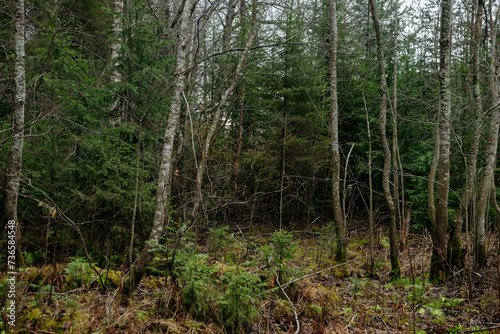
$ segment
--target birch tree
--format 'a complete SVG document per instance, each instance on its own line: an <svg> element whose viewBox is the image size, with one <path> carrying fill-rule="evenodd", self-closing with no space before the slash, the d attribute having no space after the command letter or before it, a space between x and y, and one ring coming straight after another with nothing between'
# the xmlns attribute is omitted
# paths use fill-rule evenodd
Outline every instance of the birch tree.
<svg viewBox="0 0 500 334"><path fill-rule="evenodd" d="M500 122L500 53L498 49L498 22L500 10L497 9L495 17L493 19L493 5L491 1L489 4L488 14L492 32L490 41L491 45L491 69L492 73L490 78L492 102L492 106L488 139L486 147L486 158L480 178L480 183L477 197L475 223L476 225L476 234L475 238L477 254L476 255L476 263L479 268L486 266L486 250L485 246L486 234L485 217L486 219L486 210L488 206L488 200L493 182L496 163Z"/></svg>
<svg viewBox="0 0 500 334"><path fill-rule="evenodd" d="M212 118L211 123L205 138L204 145L202 146L201 159L197 167L196 174L196 190L192 214L194 220L195 220L199 205L202 200L202 193L203 175L206 168L211 143L219 126L224 113L224 109L240 78L243 72L243 66L245 63L249 49L252 44L257 31L257 23L255 21L251 30L244 49L240 57L230 86L223 92L220 103L219 103L215 112Z"/></svg>
<svg viewBox="0 0 500 334"><path fill-rule="evenodd" d="M391 266L391 278L400 278L400 266L398 250L398 242L396 222L396 209L390 187L391 158L391 152L387 138L386 132L387 110L387 87L385 65L385 60L382 36L381 28L374 0L369 0L370 9L372 16L374 29L375 29L377 44L377 54L380 79L380 84L379 91L380 95L379 110L380 115L379 120L380 135L384 153L384 163L382 184L386 203L389 209L390 220L389 225L390 250Z"/></svg>
<svg viewBox="0 0 500 334"><path fill-rule="evenodd" d="M115 87L123 80L122 75L119 69L119 64L118 60L120 56L121 46L122 41L120 35L123 28L122 18L123 12L124 7L123 0L113 0L113 6L114 16L112 22L112 29L114 36L111 45L111 53L110 57L112 69L111 82ZM114 114L111 121L112 125L119 124L123 119L123 110L120 110L120 100L118 96L116 96L111 107L111 113Z"/></svg>
<svg viewBox="0 0 500 334"><path fill-rule="evenodd" d="M140 282L152 258L152 254L151 250L155 248L154 243L158 242L163 232L165 221L166 212L170 202L171 182L171 178L173 163L173 155L175 135L179 121L184 88L186 83L187 71L186 67L187 63L186 57L189 46L190 35L190 22L198 0L185 0L179 21L179 37L177 46L176 57L175 80L170 112L164 137L156 197L156 201L153 225L147 242L140 254L135 265L129 279L126 283L123 290L124 294L131 295Z"/></svg>
<svg viewBox="0 0 500 334"><path fill-rule="evenodd" d="M26 26L25 19L25 5L24 0L18 0L16 3L16 10L14 24L15 29L14 42L15 59L14 66L15 84L14 99L13 103L14 109L12 133L12 145L10 149L6 166L5 192L4 199L4 207L5 221L13 220L19 224L17 210L22 166L25 119L26 86L25 73L25 30Z"/></svg>
<svg viewBox="0 0 500 334"><path fill-rule="evenodd" d="M330 21L330 112L330 116L331 122L330 126L332 158L332 198L334 217L338 237L337 252L336 258L338 262L346 262L345 222L340 199L340 168L339 133L338 125L339 115L337 92L337 50L338 36L337 13L337 7L336 0L330 0L329 23Z"/></svg>
<svg viewBox="0 0 500 334"><path fill-rule="evenodd" d="M463 252L462 247L462 225L470 203L476 179L476 166L479 148L480 134L483 123L483 116L479 73L480 69L479 45L481 44L481 32L483 12L483 0L476 0L474 3L474 22L472 34L472 60L473 58L472 70L473 112L476 117L473 126L472 144L466 170L466 182L464 192L461 199L459 209L451 231L447 254L448 262L452 269L459 270L463 268L462 257Z"/></svg>
<svg viewBox="0 0 500 334"><path fill-rule="evenodd" d="M440 101L439 142L439 154L438 163L439 167L438 176L439 181L438 185L436 203L436 221L432 228L432 240L433 244L430 271L430 281L440 281L444 280L447 249L446 244L446 240L448 221L448 202L450 179L450 145L451 123L451 68L450 64L451 58L451 32L452 10L452 0L444 0L441 2L440 25L440 66L439 70L440 92Z"/></svg>

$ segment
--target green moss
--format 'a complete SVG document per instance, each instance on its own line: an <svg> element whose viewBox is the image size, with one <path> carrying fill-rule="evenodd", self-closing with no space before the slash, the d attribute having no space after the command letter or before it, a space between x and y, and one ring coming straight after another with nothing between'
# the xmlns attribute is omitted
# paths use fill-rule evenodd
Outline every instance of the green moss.
<svg viewBox="0 0 500 334"><path fill-rule="evenodd" d="M302 299L306 304L304 311L305 315L311 318L328 314L333 314L336 308L340 303L339 298L334 289L318 284L313 284L305 287L302 292L303 294Z"/></svg>
<svg viewBox="0 0 500 334"><path fill-rule="evenodd" d="M307 317L312 318L312 319L323 315L323 309L321 306L314 304L314 302L308 304L305 309L304 312Z"/></svg>
<svg viewBox="0 0 500 334"><path fill-rule="evenodd" d="M28 312L24 317L24 321L27 323L37 323L39 319L42 315L42 311L38 308L35 308Z"/></svg>

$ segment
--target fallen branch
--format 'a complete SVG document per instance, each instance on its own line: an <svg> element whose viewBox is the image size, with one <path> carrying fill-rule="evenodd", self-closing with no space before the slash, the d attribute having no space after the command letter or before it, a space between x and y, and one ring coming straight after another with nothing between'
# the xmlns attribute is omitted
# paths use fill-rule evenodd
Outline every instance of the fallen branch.
<svg viewBox="0 0 500 334"><path fill-rule="evenodd" d="M314 276L323 272L333 269L337 267L351 263L353 260L338 264L337 265L326 268L310 274L305 275L282 285L280 286L282 287L286 287L291 284L306 278L309 277ZM268 290L259 294L260 295L261 295L268 292L269 291L275 290L281 287L276 287Z"/></svg>
<svg viewBox="0 0 500 334"><path fill-rule="evenodd" d="M294 314L297 326L297 328L295 332L295 334L298 334L300 331L300 323L299 321L297 312L295 307L293 303L290 299L288 295L287 295L279 281L279 277L275 270L274 272L276 276L276 281L278 285L282 292L285 296L292 307Z"/></svg>

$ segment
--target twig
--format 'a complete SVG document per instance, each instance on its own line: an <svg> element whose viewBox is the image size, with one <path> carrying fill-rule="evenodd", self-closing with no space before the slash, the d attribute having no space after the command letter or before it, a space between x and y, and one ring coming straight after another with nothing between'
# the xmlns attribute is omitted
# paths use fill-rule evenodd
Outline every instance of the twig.
<svg viewBox="0 0 500 334"><path fill-rule="evenodd" d="M354 262L354 260L351 260L337 265L326 268L310 274L305 275L282 285L282 287L286 287L291 284L301 280L308 277L314 276L325 271L331 270L331 269ZM266 291L259 294L260 295L279 288L280 287L275 287L277 288L272 288Z"/></svg>
<svg viewBox="0 0 500 334"><path fill-rule="evenodd" d="M52 204L54 206L50 206L35 198L30 196L19 193L19 195L25 197L36 200L39 204L41 206L49 208L51 211L54 210L54 212L71 226L79 234L82 244L84 248L84 252L90 268L97 274L102 286L105 284L103 283L99 273L92 262L91 258L88 252L84 237L80 229L76 223L67 216L65 214L60 207L56 205L52 198L48 196L45 192L40 189L36 187L31 183L31 179L27 179L27 183L29 186L43 194Z"/></svg>
<svg viewBox="0 0 500 334"><path fill-rule="evenodd" d="M300 324L297 313L296 309L293 303L290 299L288 295L287 295L279 281L279 277L275 270L274 272L276 276L277 283L282 292L285 296L292 307L294 314L297 326L297 328L295 332L295 334L298 334L300 331Z"/></svg>
<svg viewBox="0 0 500 334"><path fill-rule="evenodd" d="M234 234L231 234L231 235L236 242L245 252L246 253L248 253L248 251L236 238Z"/></svg>

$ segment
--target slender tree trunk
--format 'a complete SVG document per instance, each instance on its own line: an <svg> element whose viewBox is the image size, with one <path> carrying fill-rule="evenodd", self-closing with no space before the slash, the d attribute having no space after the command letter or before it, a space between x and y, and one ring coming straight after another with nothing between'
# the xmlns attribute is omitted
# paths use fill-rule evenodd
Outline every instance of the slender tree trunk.
<svg viewBox="0 0 500 334"><path fill-rule="evenodd" d="M368 146L368 165L369 187L369 227L370 249L370 271L369 269L370 276L374 276L374 242L373 219L373 196L372 173L372 149L371 132L369 116L365 95L364 90L362 90L363 101L366 117L367 124Z"/></svg>
<svg viewBox="0 0 500 334"><path fill-rule="evenodd" d="M441 5L440 46L440 94L441 98L439 130L440 137L439 158L439 170L438 177L439 181L436 202L436 221L432 231L433 248L430 269L430 281L440 281L444 280L447 250L446 243L446 235L448 223L448 202L450 178L450 144L451 122L451 65L450 67L451 44L452 0L442 0Z"/></svg>
<svg viewBox="0 0 500 334"><path fill-rule="evenodd" d="M113 5L114 15L112 25L112 30L115 35L115 39L112 41L111 50L111 60L113 68L113 72L111 78L112 83L117 83L122 81L122 76L118 69L118 64L117 60L120 54L121 46L121 41L120 34L123 28L122 19L123 11L124 7L123 0L113 0Z"/></svg>
<svg viewBox="0 0 500 334"><path fill-rule="evenodd" d="M143 117L141 117L139 125L139 136L136 151L136 159L135 178L134 201L133 212L131 222L131 235L129 249L129 268L132 273L133 253L133 249L135 234L135 225L136 221L137 209L139 199L140 167L141 148L142 140L142 131ZM132 290L128 291L132 293ZM132 297L131 295L128 297Z"/></svg>
<svg viewBox="0 0 500 334"><path fill-rule="evenodd" d="M440 151L440 128L439 126L440 122L441 98L441 94L439 94L438 101L436 123L435 142L434 149L434 153L430 168L429 174L428 187L428 204L430 223L430 229L432 235L432 230L436 223L436 209L435 202L436 176L438 168L439 159ZM439 53L438 49L439 45L439 38L437 37L433 39L434 43L434 57L436 61L435 66L435 73L438 73L438 81L439 79ZM439 30L440 21L436 20L435 30L436 32L436 37Z"/></svg>
<svg viewBox="0 0 500 334"><path fill-rule="evenodd" d="M488 139L486 147L486 158L480 179L480 183L477 198L475 222L476 226L476 235L475 239L477 252L476 257L476 264L479 269L486 265L486 251L485 244L486 236L485 234L486 230L485 221L488 204L488 197L491 193L491 189L494 179L494 172L496 164L500 123L500 58L500 53L498 49L497 38L497 34L493 33L491 37L491 57L492 61L491 65L492 73L491 77L492 105L494 109L491 114L490 121L490 125ZM497 32L498 17L498 13L490 28L492 32ZM490 22L492 18L491 7L490 9Z"/></svg>
<svg viewBox="0 0 500 334"><path fill-rule="evenodd" d="M122 18L124 7L123 0L113 0L113 5L114 15L112 23L112 30L114 34L114 38L111 45L111 53L110 58L113 70L111 77L111 83L116 84L122 82L123 78L121 73L119 70L119 64L118 59L120 55L122 39L121 41L121 35L123 28ZM124 119L124 115L123 110L120 105L120 99L118 95L114 99L110 112L112 113L111 124L116 125L121 123Z"/></svg>
<svg viewBox="0 0 500 334"><path fill-rule="evenodd" d="M195 178L196 188L195 199L193 205L192 217L194 222L196 218L199 205L202 200L202 193L203 175L207 164L210 147L212 140L215 135L218 126L219 126L224 107L225 108L230 96L234 90L238 82L243 71L243 65L245 62L250 47L256 34L257 28L257 24L255 22L251 31L244 50L241 55L232 81L229 87L224 92L221 98L221 100L212 118L211 123L206 136L204 144L202 148L201 157L196 173L196 180Z"/></svg>
<svg viewBox="0 0 500 334"><path fill-rule="evenodd" d="M409 223L404 216L405 212L403 176L403 168L400 157L399 152L398 116L398 90L397 86L398 80L398 14L399 1L395 0L394 23L394 56L393 75L392 108L393 127L392 142L392 158L393 180L393 197L396 202L397 210L401 227L400 235L402 244L404 244L409 232ZM399 188L401 185L401 200L400 197ZM401 175L401 181L400 183L399 175Z"/></svg>
<svg viewBox="0 0 500 334"><path fill-rule="evenodd" d="M380 98L379 108L380 114L379 123L381 140L384 152L384 159L383 178L382 182L384 191L385 200L389 210L390 219L389 226L390 247L391 269L391 277L395 279L400 277L400 266L398 250L398 237L396 223L396 208L392 196L390 185L391 159L391 152L387 138L386 133L387 105L387 88L385 66L385 60L383 47L382 34L374 0L369 0L370 7L377 41L377 53L379 66L380 80L380 88L379 86Z"/></svg>
<svg viewBox="0 0 500 334"><path fill-rule="evenodd" d="M337 7L336 0L330 0L329 22L330 24L330 61L329 65L330 73L330 125L331 141L332 163L332 198L334 217L338 241L337 240L336 260L339 262L346 262L346 246L345 223L344 214L341 207L340 190L340 174L341 170L339 142L339 127L338 129L339 114L337 92L337 50L338 36L337 13Z"/></svg>
<svg viewBox="0 0 500 334"><path fill-rule="evenodd" d="M16 227L16 244L17 252L21 265L24 265L20 244L20 228L17 211L23 156L24 131L25 123L26 80L25 79L25 31L26 27L25 18L25 5L24 0L17 0L16 5L14 44L15 59L14 68L15 81L13 126L12 145L10 149L6 165L6 174L4 192L4 222L15 221Z"/></svg>
<svg viewBox="0 0 500 334"><path fill-rule="evenodd" d="M429 215L431 226L431 230L435 226L436 220L435 194L436 176L439 158L440 136L439 128L439 124L436 127L435 142L434 153L430 168L429 174L428 189L428 203ZM439 123L439 117L437 122ZM440 105L440 103L437 104Z"/></svg>
<svg viewBox="0 0 500 334"><path fill-rule="evenodd" d="M240 112L238 126L238 133L237 148L235 164L234 169L234 190L237 191L238 189L238 179L240 160L243 138L243 128L244 106L245 90L246 82L244 76L242 79L241 99L240 102Z"/></svg>
<svg viewBox="0 0 500 334"><path fill-rule="evenodd" d="M238 178L240 162L240 158L241 154L243 138L243 128L244 106L246 83L244 75L242 79L241 99L240 110L240 114L238 128L238 139L236 159L235 163L234 186L234 190L237 191L238 189ZM246 22L245 9L245 0L241 0L240 3L239 13L241 25L240 34L241 45L246 45L246 34L244 34Z"/></svg>
<svg viewBox="0 0 500 334"><path fill-rule="evenodd" d="M235 12L236 0L229 0L225 25L223 33L222 42L222 51L225 51L229 49L230 41L233 29L233 23L235 15ZM229 61L226 65L226 67L229 65Z"/></svg>
<svg viewBox="0 0 500 334"><path fill-rule="evenodd" d="M287 97L285 92L283 99L283 108L282 119L283 123L282 132L282 141L281 164L281 168L280 193L279 216L279 229L282 230L283 220L283 206L284 188L284 184L286 172L286 152L287 118ZM287 74L286 66L285 64L285 79ZM285 89L286 87L286 78L285 80ZM285 63L286 64L286 60Z"/></svg>
<svg viewBox="0 0 500 334"><path fill-rule="evenodd" d="M179 38L176 55L177 55L175 72L176 76L170 112L164 138L160 167L156 197L156 204L153 225L150 235L137 261L129 278L124 287L123 293L126 295L131 294L136 288L140 282L152 258L152 254L151 250L156 246L151 242L158 242L163 232L165 220L165 213L170 201L172 162L175 135L181 112L182 94L185 87L186 77L186 55L190 37L189 22L198 1L199 0L186 0L179 21Z"/></svg>
<svg viewBox="0 0 500 334"><path fill-rule="evenodd" d="M483 0L476 0L474 5L475 9L475 19L473 31L472 49L473 57L472 71L473 93L473 102L475 119L472 139L473 141L469 158L467 164L465 189L462 197L455 221L454 221L448 244L448 263L452 269L459 270L463 268L462 255L465 251L462 247L462 228L464 217L470 202L476 178L476 167L480 138L480 134L483 123L483 117L481 96L479 75L480 69L479 44L481 43L481 30L483 11Z"/></svg>
<svg viewBox="0 0 500 334"><path fill-rule="evenodd" d="M500 232L500 206L497 201L496 197L496 193L495 182L493 179L491 189L491 201L495 211L497 215L496 226L497 232Z"/></svg>

